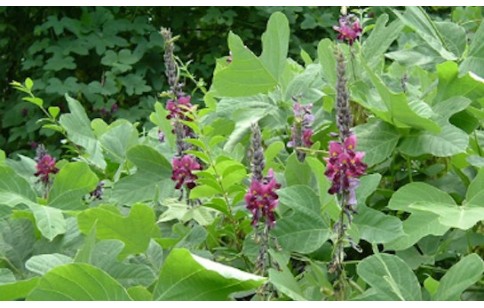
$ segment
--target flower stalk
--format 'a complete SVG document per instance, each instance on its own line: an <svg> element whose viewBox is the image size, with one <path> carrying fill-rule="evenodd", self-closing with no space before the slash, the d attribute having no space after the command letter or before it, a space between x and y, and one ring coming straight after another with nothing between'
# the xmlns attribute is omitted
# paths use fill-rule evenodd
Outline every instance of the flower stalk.
<svg viewBox="0 0 484 308"><path fill-rule="evenodd" d="M267 176L262 175L265 165L263 151L261 134L259 126L256 123L251 126L252 132L250 151L251 155L252 178L249 190L245 196L246 206L252 215L252 222L255 232L255 239L259 246L259 253L256 262L256 273L264 276L271 262L269 253L270 243L270 231L276 224L275 210L279 202L276 190L280 188L280 184L276 181L274 173L272 169L269 170ZM263 297L268 296L268 286L264 286L258 291Z"/></svg>
<svg viewBox="0 0 484 308"><path fill-rule="evenodd" d="M171 120L176 140L176 154L172 161L172 175L171 179L176 183L175 188L181 191L180 199L184 197L184 189L188 200L189 191L195 187L197 176L192 172L203 168L197 158L187 152L192 146L184 140L187 138L196 138L195 134L191 128L183 123L185 121L192 121L192 117L190 114L193 108L190 97L183 92L183 84L179 82L179 70L175 60L174 49L174 40L170 29L162 28L161 33L165 41L165 51L164 55L165 71L170 87L171 97L166 104L166 108L169 112L167 119ZM164 140L164 135L163 138L159 136L159 141Z"/></svg>
<svg viewBox="0 0 484 308"><path fill-rule="evenodd" d="M329 146L329 157L325 159L327 163L325 174L331 182L331 186L328 191L328 193L337 195L338 201L341 208L341 213L338 221L334 224L333 229L335 235L333 257L329 267L329 271L336 274L340 278L339 285L342 294L344 294L344 289L345 281L343 267L343 263L345 255L344 250L345 245L349 243L356 251L361 251L357 244L345 233L352 221L352 217L357 211L356 189L359 184L359 177L365 173L367 166L362 160L364 157L365 153L356 151L357 143L357 136L351 132L352 120L352 116L349 104L349 96L346 83L346 66L343 54L338 49L337 54L337 87L336 110L336 122L339 132L339 141L330 141Z"/></svg>

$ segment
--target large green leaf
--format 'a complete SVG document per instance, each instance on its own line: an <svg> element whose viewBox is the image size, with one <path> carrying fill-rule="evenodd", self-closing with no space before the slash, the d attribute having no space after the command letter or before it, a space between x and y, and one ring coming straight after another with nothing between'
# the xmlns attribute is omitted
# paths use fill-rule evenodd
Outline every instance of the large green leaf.
<svg viewBox="0 0 484 308"><path fill-rule="evenodd" d="M138 143L138 132L134 126L129 122L125 120L118 120L110 125L108 129L99 139L102 147L108 155L109 154L113 159L113 160L119 163L123 163L126 158L126 153L128 149Z"/></svg>
<svg viewBox="0 0 484 308"><path fill-rule="evenodd" d="M305 161L301 162L299 161L295 152L287 158L286 164L286 168L284 174L286 180L287 186L298 185L309 185L311 178L311 169L309 165Z"/></svg>
<svg viewBox="0 0 484 308"><path fill-rule="evenodd" d="M364 41L362 48L362 52L368 62L368 65L373 68L382 60L382 56L387 50L393 42L393 41L397 39L400 34L403 27L403 23L401 21L397 20L394 21L387 26L386 25L389 19L387 14L382 14L377 20L375 24L375 28L371 32L369 36Z"/></svg>
<svg viewBox="0 0 484 308"><path fill-rule="evenodd" d="M463 96L470 97L475 95L480 98L484 92L484 80L477 78L469 73L467 73L460 77L458 75L458 64L452 61L448 61L437 65L438 81L437 95L434 100L440 102L455 96Z"/></svg>
<svg viewBox="0 0 484 308"><path fill-rule="evenodd" d="M87 194L95 189L99 180L95 173L91 171L91 170L87 164L83 162L73 162L64 165L56 176L52 187L49 193L48 201L48 205L52 207L64 210L78 210L86 208L85 204L82 202L82 198Z"/></svg>
<svg viewBox="0 0 484 308"><path fill-rule="evenodd" d="M431 212L438 215L440 223L445 226L466 230L472 227L480 221L484 220L484 205L483 207L484 198L480 198L481 203L475 204L470 203L462 206L458 206L454 204L442 203L437 203L417 202L410 205L410 208L423 211ZM484 194L481 195L484 197Z"/></svg>
<svg viewBox="0 0 484 308"><path fill-rule="evenodd" d="M37 285L39 283L40 277L35 277L30 279L17 281L15 282L0 285L0 301L4 301L21 300L26 298L27 296Z"/></svg>
<svg viewBox="0 0 484 308"><path fill-rule="evenodd" d="M127 153L127 158L135 164L137 168L137 172L133 175L127 176L121 179L114 185L113 189L112 198L118 202L124 204L132 204L138 202L154 200L155 197L166 196L172 192L174 186L171 180L171 166L164 156L153 148L146 145L137 145L130 148Z"/></svg>
<svg viewBox="0 0 484 308"><path fill-rule="evenodd" d="M120 240L126 245L121 255L122 257L134 253L142 253L148 248L150 237L159 237L159 230L156 224L155 215L151 208L143 204L136 204L131 207L131 211L127 217L120 214L118 209L112 206L101 206L83 211L77 216L79 228L84 234L88 234L91 230L93 225L96 224L96 237L99 239L116 239Z"/></svg>
<svg viewBox="0 0 484 308"><path fill-rule="evenodd" d="M228 266L206 259L193 255L187 249L173 249L166 259L160 273L158 282L155 286L152 297L156 300L228 300L230 295L235 292L254 290L259 287L265 282L265 278L250 274Z"/></svg>
<svg viewBox="0 0 484 308"><path fill-rule="evenodd" d="M363 66L370 78L379 95L386 106L387 112L386 112L390 122L391 123L398 127L406 128L411 127L422 129L435 133L439 133L442 129L440 127L434 120L430 119L430 115L426 113L417 112L424 107L425 103L423 102L417 103L423 106L416 106L416 103L410 104L407 99L407 96L403 93L396 93L390 90L381 79L380 77L376 75L372 69L367 65L365 61L361 58ZM383 118L382 119L387 121L387 119Z"/></svg>
<svg viewBox="0 0 484 308"><path fill-rule="evenodd" d="M389 158L392 154L398 142L400 135L394 127L385 122L376 120L368 123L354 127L354 131L357 136L358 140L357 150L365 152L364 161L370 166L380 163Z"/></svg>
<svg viewBox="0 0 484 308"><path fill-rule="evenodd" d="M392 196L388 204L389 209L402 211L409 212L415 212L415 210L409 206L413 203L421 201L425 201L429 203L442 203L455 204L455 202L451 196L445 192L438 189L428 184L421 182L413 182L415 183L410 183L402 187L395 192Z"/></svg>
<svg viewBox="0 0 484 308"><path fill-rule="evenodd" d="M26 268L32 272L37 273L35 274L43 275L52 269L58 266L71 263L74 261L68 256L62 254L56 253L51 254L47 254L37 255L30 258L26 263Z"/></svg>
<svg viewBox="0 0 484 308"><path fill-rule="evenodd" d="M280 12L276 12L271 15L267 24L267 29L262 36L262 44L263 50L260 56L260 60L276 80L280 79L285 67L288 49L290 31L289 30L289 24L285 15Z"/></svg>
<svg viewBox="0 0 484 308"><path fill-rule="evenodd" d="M337 78L336 73L336 61L333 48L333 42L327 38L320 41L318 45L318 56L319 62L322 68L322 72L325 79L330 85L330 86L335 87Z"/></svg>
<svg viewBox="0 0 484 308"><path fill-rule="evenodd" d="M382 254L379 253L366 258L359 263L357 267L357 272L359 276L378 292L383 294L391 300L422 300L420 286L416 277L409 266L402 260L394 255Z"/></svg>
<svg viewBox="0 0 484 308"><path fill-rule="evenodd" d="M360 237L371 243L387 243L403 235L402 223L398 218L391 215L387 215L377 210L362 205L358 205L358 213L354 217L352 229L355 227Z"/></svg>
<svg viewBox="0 0 484 308"><path fill-rule="evenodd" d="M273 232L277 237L279 244L287 250L302 253L309 253L314 251L320 247L329 237L329 229L328 225L321 215L321 205L318 197L310 187L303 185L295 185L278 191L279 199L281 204L292 209L291 215L282 217L278 222Z"/></svg>
<svg viewBox="0 0 484 308"><path fill-rule="evenodd" d="M216 96L236 97L241 96L249 96L261 93L266 93L274 89L277 83L276 79L257 56L252 53L243 43L240 37L230 32L228 38L228 42L229 48L232 54L233 61L228 65L214 72L212 90Z"/></svg>
<svg viewBox="0 0 484 308"><path fill-rule="evenodd" d="M381 179L381 175L377 173L364 176L360 178L360 183L356 190L356 197L358 202L357 207L358 213L354 217L353 223L351 226L351 231L357 233L358 237L372 243L386 243L404 234L403 233L401 220L393 216L384 214L380 211L370 208L365 205L367 198L377 189Z"/></svg>
<svg viewBox="0 0 484 308"><path fill-rule="evenodd" d="M439 234L443 232L444 228L443 226L464 229L468 229L479 221L484 219L484 193L478 193L468 200L462 206L458 206L450 195L428 184L419 182L415 182L406 185L393 194L387 207L394 210L400 210L413 213L430 212L438 215L438 222L441 226L435 224L430 228L419 228L419 230L411 230L415 239L422 235L427 231ZM416 216L410 222L412 225L417 220ZM430 220L430 216L425 216ZM479 177L476 181L480 181Z"/></svg>
<svg viewBox="0 0 484 308"><path fill-rule="evenodd" d="M86 154L88 160L99 168L104 169L106 166L99 141L96 138L91 128L89 119L82 105L76 100L72 98L67 94L65 96L69 107L70 113L62 114L60 117L59 122L64 129L66 130L68 138L78 145L82 146L86 150Z"/></svg>
<svg viewBox="0 0 484 308"><path fill-rule="evenodd" d="M126 301L131 300L126 290L113 278L103 271L89 264L67 264L53 269L44 275L32 292L28 295L27 300L40 301L55 301L59 300L66 301L70 300L79 301Z"/></svg>
<svg viewBox="0 0 484 308"><path fill-rule="evenodd" d="M2 204L10 207L14 207L19 204L35 201L36 197L35 193L28 182L23 178L15 173L10 167L4 165L0 167L0 204Z"/></svg>
<svg viewBox="0 0 484 308"><path fill-rule="evenodd" d="M441 33L436 25L421 7L406 7L405 14L400 14L397 10L392 11L402 20L404 24L412 29L431 47L441 55L444 59L451 60L457 59L457 55L451 52L451 50L455 50L454 46L448 46L448 40L444 40L444 35ZM445 33L446 36L449 33Z"/></svg>
<svg viewBox="0 0 484 308"><path fill-rule="evenodd" d="M0 220L0 260L6 260L18 269L23 270L25 266L25 261L32 255L33 247L37 239L36 237L33 223L27 219L10 219L6 220Z"/></svg>
<svg viewBox="0 0 484 308"><path fill-rule="evenodd" d="M469 137L467 133L449 123L449 118L454 114L463 110L469 106L471 101L465 97L457 96L437 103L432 108L436 115L433 117L441 126L442 130L438 133L434 133L426 131L420 132L415 132L409 136L404 138L399 148L404 153L411 156L417 156L428 153L440 157L446 157L465 152L469 141Z"/></svg>
<svg viewBox="0 0 484 308"><path fill-rule="evenodd" d="M142 285L148 287L156 280L156 274L148 265L144 264L125 262L121 262L118 260L118 256L122 251L124 247L124 243L118 240L104 240L97 243L92 253L91 264L104 271L119 282L126 288L131 286Z"/></svg>
<svg viewBox="0 0 484 308"><path fill-rule="evenodd" d="M449 226L442 225L439 221L439 216L433 213L421 212L414 212L403 223L403 229L404 235L397 238L389 243L385 244L385 249L390 250L403 250L412 246L424 237L429 235L442 236L449 230Z"/></svg>
<svg viewBox="0 0 484 308"><path fill-rule="evenodd" d="M472 72L476 74L482 78L484 78L484 22L481 21L480 25L474 36L469 48L467 56L461 64L460 67L460 73L463 74L468 72Z"/></svg>
<svg viewBox="0 0 484 308"><path fill-rule="evenodd" d="M66 222L63 215L61 210L49 206L45 206L33 203L28 205L34 215L37 228L41 231L42 235L51 241L58 235L66 233Z"/></svg>
<svg viewBox="0 0 484 308"><path fill-rule="evenodd" d="M474 253L463 258L457 263L453 265L441 279L436 293L432 300L443 301L452 301L461 300L460 295L469 287L481 279L484 272L484 263L481 257Z"/></svg>

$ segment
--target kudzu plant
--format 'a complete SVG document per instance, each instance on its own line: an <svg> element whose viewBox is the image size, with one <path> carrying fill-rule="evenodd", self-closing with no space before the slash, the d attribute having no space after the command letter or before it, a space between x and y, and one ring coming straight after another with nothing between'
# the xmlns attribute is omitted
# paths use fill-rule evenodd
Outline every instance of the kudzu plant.
<svg viewBox="0 0 484 308"><path fill-rule="evenodd" d="M273 12L262 35L261 55L256 55L237 33L229 32L227 39L230 52L220 51L210 84L195 77L178 55L191 52L175 45L185 37L164 27L158 35L164 39L164 51L157 59L165 62L166 87L151 108L148 126L121 118L112 121L89 114L76 95L65 93L66 108L43 105L43 92L36 90L30 77L11 85L25 95L24 99L47 116L39 122L43 130L60 135L60 144L36 144L30 155L10 155L0 150L0 300L421 300L482 300L484 229L484 132L482 128L484 104L484 24L474 27L465 24L461 9L454 9L455 19L436 21L420 7L391 9L394 15L367 16L365 10L344 10L332 29L337 40L321 37L315 58L302 49L299 58L288 58L290 33L288 17L280 12ZM193 87L197 93L184 92Z"/></svg>

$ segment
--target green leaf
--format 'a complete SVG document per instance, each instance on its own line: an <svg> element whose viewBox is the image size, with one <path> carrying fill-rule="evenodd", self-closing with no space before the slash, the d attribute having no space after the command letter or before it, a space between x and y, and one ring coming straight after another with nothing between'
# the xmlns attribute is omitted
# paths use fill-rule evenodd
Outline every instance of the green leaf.
<svg viewBox="0 0 484 308"><path fill-rule="evenodd" d="M31 78L27 77L25 80L25 86L28 90L32 90L32 88L34 84Z"/></svg>
<svg viewBox="0 0 484 308"><path fill-rule="evenodd" d="M290 187L278 190L279 199L281 204L290 208L293 210L291 216L283 216L278 222L273 232L276 236L280 245L287 250L302 253L309 253L314 251L320 247L329 237L329 228L326 222L321 215L321 206L318 196L308 186L302 185L296 185Z"/></svg>
<svg viewBox="0 0 484 308"><path fill-rule="evenodd" d="M127 150L138 143L138 132L134 126L129 122L125 120L118 120L110 125L108 129L99 139L101 145L105 152L111 156L115 161L119 163L123 163L126 158L126 154Z"/></svg>
<svg viewBox="0 0 484 308"><path fill-rule="evenodd" d="M118 240L104 240L97 243L92 253L92 265L93 265L104 271L119 282L125 287L129 287L137 285L149 286L156 280L156 274L148 265L126 262L121 262L118 260L118 256L122 251L124 247L124 243Z"/></svg>
<svg viewBox="0 0 484 308"><path fill-rule="evenodd" d="M128 216L122 216L117 208L110 206L101 206L83 211L77 216L79 228L83 234L88 234L96 222L96 237L99 239L118 239L125 243L125 247L121 255L123 257L129 254L144 252L148 247L151 237L155 237L159 236L159 230L155 222L155 216L153 210L148 206L141 204L136 204L131 207L131 210Z"/></svg>
<svg viewBox="0 0 484 308"><path fill-rule="evenodd" d="M430 275L426 280L425 278L424 285L425 289L429 292L429 294L433 297L437 291L439 285L439 281L435 280Z"/></svg>
<svg viewBox="0 0 484 308"><path fill-rule="evenodd" d="M12 283L16 281L16 279L13 273L10 269L4 268L0 268L0 285Z"/></svg>
<svg viewBox="0 0 484 308"><path fill-rule="evenodd" d="M417 202L410 205L410 208L423 211L431 212L438 215L440 223L445 226L466 230L471 228L480 221L484 220L484 207L482 202L478 204L469 204L461 206L458 206L454 204L442 203Z"/></svg>
<svg viewBox="0 0 484 308"><path fill-rule="evenodd" d="M62 254L56 253L51 254L47 254L37 255L30 258L26 263L26 268L30 271L40 275L43 275L55 267L63 265L72 263L73 261L71 257Z"/></svg>
<svg viewBox="0 0 484 308"><path fill-rule="evenodd" d="M478 96L483 94L478 94L484 92L484 81L477 79L468 72L461 77L458 76L458 64L452 61L448 61L437 65L438 81L437 95L434 100L440 102L455 96L469 96L476 92Z"/></svg>
<svg viewBox="0 0 484 308"><path fill-rule="evenodd" d="M322 73L321 66L318 64L313 64L307 66L305 70L300 74L296 75L289 83L285 92L284 96L286 101L292 101L292 97L300 97L302 103L307 102L311 103L317 101L322 98L325 94L320 90L323 86Z"/></svg>
<svg viewBox="0 0 484 308"><path fill-rule="evenodd" d="M170 199L165 199L164 205L168 207L168 209L162 213L158 221L159 222L165 222L169 221L176 220L183 222L188 222L194 220L199 224L203 226L209 225L214 221L215 217L214 215L215 211L210 208L204 206L190 207L185 203L184 203Z"/></svg>
<svg viewBox="0 0 484 308"><path fill-rule="evenodd" d="M229 48L232 53L233 61L227 66L215 71L213 81L212 88L216 96L236 97L241 96L249 96L261 93L267 93L275 88L277 81L268 69L264 65L261 60L254 55L249 49L245 47L240 37L230 32L228 38L228 42Z"/></svg>
<svg viewBox="0 0 484 308"><path fill-rule="evenodd" d="M116 201L123 204L133 204L137 202L149 201L153 201L155 197L165 197L174 191L174 185L170 178L171 176L171 164L167 161L165 157L153 148L146 145L137 145L130 148L127 153L127 158L135 164L137 168L137 172L135 174L121 178L118 182L114 184L112 198Z"/></svg>
<svg viewBox="0 0 484 308"><path fill-rule="evenodd" d="M155 286L153 293L153 299L159 300L228 300L230 295L235 292L247 291L256 289L266 281L263 277L256 276L222 264L193 255L187 249L173 249L166 259L160 273L158 282Z"/></svg>
<svg viewBox="0 0 484 308"><path fill-rule="evenodd" d="M78 210L86 208L86 205L82 202L82 198L87 194L95 189L99 180L95 173L91 171L91 170L87 164L83 162L74 162L72 163L68 163L64 165L56 176L48 197L48 205L52 207L64 210Z"/></svg>
<svg viewBox="0 0 484 308"><path fill-rule="evenodd" d="M409 212L415 212L415 209L411 208L410 205L415 202L424 201L430 203L442 203L455 204L455 202L451 196L445 192L438 189L428 184L421 182L413 182L415 183L410 183L402 187L395 192L392 196L388 204L389 209L402 211Z"/></svg>
<svg viewBox="0 0 484 308"><path fill-rule="evenodd" d="M275 286L277 290L286 295L292 299L298 301L303 301L307 300L304 296L301 287L298 282L289 269L286 264L288 262L283 262L282 258L273 252L270 255L274 258L278 265L278 270L271 268L268 270L269 276L269 281Z"/></svg>
<svg viewBox="0 0 484 308"><path fill-rule="evenodd" d="M458 57L450 51L451 49L447 42L443 37L436 25L421 7L407 7L405 12L402 16L398 11L394 10L393 11L403 22L406 25L415 31L425 42L442 56L445 60L454 60Z"/></svg>
<svg viewBox="0 0 484 308"><path fill-rule="evenodd" d="M35 97L23 97L22 100L32 103L37 106L42 107L43 105L43 100L41 98Z"/></svg>
<svg viewBox="0 0 484 308"><path fill-rule="evenodd" d="M10 207L14 207L19 204L35 201L36 197L35 193L32 189L30 185L27 180L18 175L9 167L5 165L0 165L0 204L2 204Z"/></svg>
<svg viewBox="0 0 484 308"><path fill-rule="evenodd" d="M320 41L317 49L319 62L322 68L323 75L328 83L333 87L335 87L337 78L336 73L336 61L333 48L333 42L327 38Z"/></svg>
<svg viewBox="0 0 484 308"><path fill-rule="evenodd" d="M436 29L439 33L443 33L446 35L442 35L442 40L448 51L449 51L456 56L460 58L464 52L466 47L466 33L465 29L461 26L455 23L446 21L442 21L440 22L435 22Z"/></svg>
<svg viewBox="0 0 484 308"><path fill-rule="evenodd" d="M141 286L135 286L127 289L127 291L130 297L135 301L152 301L152 294L145 288Z"/></svg>
<svg viewBox="0 0 484 308"><path fill-rule="evenodd" d="M454 301L461 300L460 296L465 290L480 280L484 272L484 263L481 257L474 253L463 258L457 263L453 265L441 279L436 293L432 300L443 301Z"/></svg>
<svg viewBox="0 0 484 308"><path fill-rule="evenodd" d="M480 25L474 36L469 48L469 51L466 58L464 60L460 65L459 70L461 75L468 72L472 72L480 77L481 79L484 78L484 22L481 21Z"/></svg>
<svg viewBox="0 0 484 308"><path fill-rule="evenodd" d="M362 205L358 205L358 214L354 216L352 228L356 227L360 237L371 243L387 243L403 235L403 230L401 221L396 217L384 214L380 211Z"/></svg>
<svg viewBox="0 0 484 308"><path fill-rule="evenodd" d="M309 185L311 178L311 170L309 166L306 162L300 162L297 157L296 153L292 153L288 158L286 162L286 168L284 174L288 187L289 186L301 184L299 185Z"/></svg>
<svg viewBox="0 0 484 308"><path fill-rule="evenodd" d="M44 206L33 203L28 205L32 212L35 218L36 225L44 237L51 241L58 235L66 233L66 222L63 215L61 210L48 206Z"/></svg>
<svg viewBox="0 0 484 308"><path fill-rule="evenodd" d="M363 259L357 266L357 272L359 276L378 292L391 299L392 300L422 300L419 282L409 266L401 259L393 255L379 253Z"/></svg>
<svg viewBox="0 0 484 308"><path fill-rule="evenodd" d="M77 301L126 301L131 300L127 292L118 282L103 271L89 264L69 264L57 267L45 274L31 293L27 296L27 300L40 301L55 301L59 300L66 301L70 300Z"/></svg>
<svg viewBox="0 0 484 308"><path fill-rule="evenodd" d="M323 163L314 157L306 157L305 160L310 167L313 175L317 182L318 192L320 203L324 208L330 201L334 200L333 196L328 193L329 187L330 189L331 184L328 178L324 175L326 168Z"/></svg>
<svg viewBox="0 0 484 308"><path fill-rule="evenodd" d="M171 147L174 148L175 146L175 137L172 131L173 129L172 125L170 120L166 118L168 116L169 112L164 108L162 104L157 101L154 106L155 111L150 114L150 121L158 126L164 134L166 139Z"/></svg>
<svg viewBox="0 0 484 308"><path fill-rule="evenodd" d="M288 52L289 36L290 33L288 20L284 14L280 12L276 12L271 15L267 24L267 29L262 36L262 54L260 55L260 59L263 64L272 75L275 80L280 80L283 71L286 64L287 52Z"/></svg>
<svg viewBox="0 0 484 308"><path fill-rule="evenodd" d="M87 158L91 163L104 170L106 166L99 141L96 138L90 126L90 122L84 109L80 103L66 94L65 97L68 103L70 113L60 115L59 123L66 130L68 138L73 142L81 146L86 150Z"/></svg>
<svg viewBox="0 0 484 308"><path fill-rule="evenodd" d="M362 47L362 52L370 67L374 68L382 59L382 55L386 52L391 45L399 36L403 27L403 23L398 20L394 21L387 26L386 25L389 19L387 14L383 14L376 20L375 27L371 32L369 36L364 40Z"/></svg>
<svg viewBox="0 0 484 308"><path fill-rule="evenodd" d="M356 126L354 129L358 141L357 150L365 152L364 162L371 166L380 163L389 158L392 154L400 138L400 135L394 127L385 122L376 120L365 124Z"/></svg>
<svg viewBox="0 0 484 308"><path fill-rule="evenodd" d="M404 250L414 245L421 239L429 235L442 236L449 230L449 226L442 225L439 221L439 216L432 213L422 212L414 212L403 223L403 229L404 235L397 238L389 243L385 244L385 249L390 250Z"/></svg>
<svg viewBox="0 0 484 308"><path fill-rule="evenodd" d="M418 132L402 139L399 149L401 152L410 156L415 157L425 154L431 154L438 157L446 157L465 152L469 141L468 135L463 131L450 124L442 125L442 129L439 134L432 134L428 132Z"/></svg>
<svg viewBox="0 0 484 308"><path fill-rule="evenodd" d="M26 261L32 255L33 247L37 240L33 223L27 219L10 219L8 220L0 220L0 259L8 260L8 262L20 270L23 270Z"/></svg>
<svg viewBox="0 0 484 308"><path fill-rule="evenodd" d="M83 245L80 248L77 252L75 256L74 261L80 263L91 263L92 256L92 252L95 246L96 242L96 223L94 223L90 231L85 238Z"/></svg>
<svg viewBox="0 0 484 308"><path fill-rule="evenodd" d="M51 116L55 119L59 114L60 112L60 108L56 106L50 106L52 107L48 107L48 111Z"/></svg>
<svg viewBox="0 0 484 308"><path fill-rule="evenodd" d="M27 297L28 294L36 287L39 282L40 278L39 277L35 277L30 279L17 281L7 284L0 285L0 301L4 301L21 300Z"/></svg>
<svg viewBox="0 0 484 308"><path fill-rule="evenodd" d="M434 133L438 133L442 130L439 125L427 115L420 114L412 108L407 99L407 96L403 93L396 93L390 90L365 62L361 57L361 59L363 66L380 96L386 106L388 116L391 123L398 127L405 128L411 127L423 129Z"/></svg>
<svg viewBox="0 0 484 308"><path fill-rule="evenodd" d="M472 181L467 190L466 196L466 200L470 201L471 200L475 197L483 192L484 182L484 168L480 168L478 172L474 179Z"/></svg>

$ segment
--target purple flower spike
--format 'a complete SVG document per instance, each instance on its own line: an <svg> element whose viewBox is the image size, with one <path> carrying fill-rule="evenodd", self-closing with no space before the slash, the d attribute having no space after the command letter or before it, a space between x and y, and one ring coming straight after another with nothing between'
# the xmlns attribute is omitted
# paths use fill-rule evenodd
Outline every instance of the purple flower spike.
<svg viewBox="0 0 484 308"><path fill-rule="evenodd" d="M260 180L256 178L253 178L248 192L245 196L245 200L247 204L247 209L253 214L252 225L256 226L261 218L263 217L269 228L275 227L275 216L274 211L278 204L278 197L276 190L280 188L280 184L277 183L272 169L268 170L268 176Z"/></svg>
<svg viewBox="0 0 484 308"><path fill-rule="evenodd" d="M195 157L187 154L181 157L177 157L173 158L172 163L173 170L171 179L176 182L175 189L181 189L184 184L188 189L192 189L196 186L196 182L197 176L192 173L192 171L201 170L201 165L197 161Z"/></svg>
<svg viewBox="0 0 484 308"><path fill-rule="evenodd" d="M56 160L52 156L48 154L44 146L40 144L37 148L37 154L35 160L37 161L36 168L37 172L34 175L40 178L40 181L46 185L49 184L49 175L58 173L59 169L56 166Z"/></svg>
<svg viewBox="0 0 484 308"><path fill-rule="evenodd" d="M191 121L190 120L190 118L185 115L185 112L189 110L192 106L191 101L191 97L189 96L181 96L174 100L168 100L166 104L166 108L170 113L167 117L167 119L172 119L172 118Z"/></svg>
<svg viewBox="0 0 484 308"><path fill-rule="evenodd" d="M339 26L334 26L333 29L339 32L337 39L348 42L348 44L352 45L356 39L360 37L362 33L362 29L358 18L355 15L351 14L349 15L341 16L339 20Z"/></svg>
<svg viewBox="0 0 484 308"><path fill-rule="evenodd" d="M332 140L329 144L329 158L325 159L327 162L327 166L325 174L332 182L332 185L328 191L331 194L341 193L345 191L349 192L349 200L347 201L348 205L352 205L356 204L355 194L355 190L359 183L360 182L356 179L365 173L367 166L362 160L365 154L364 152L355 152L357 142L356 135L352 134L344 140L343 144Z"/></svg>

